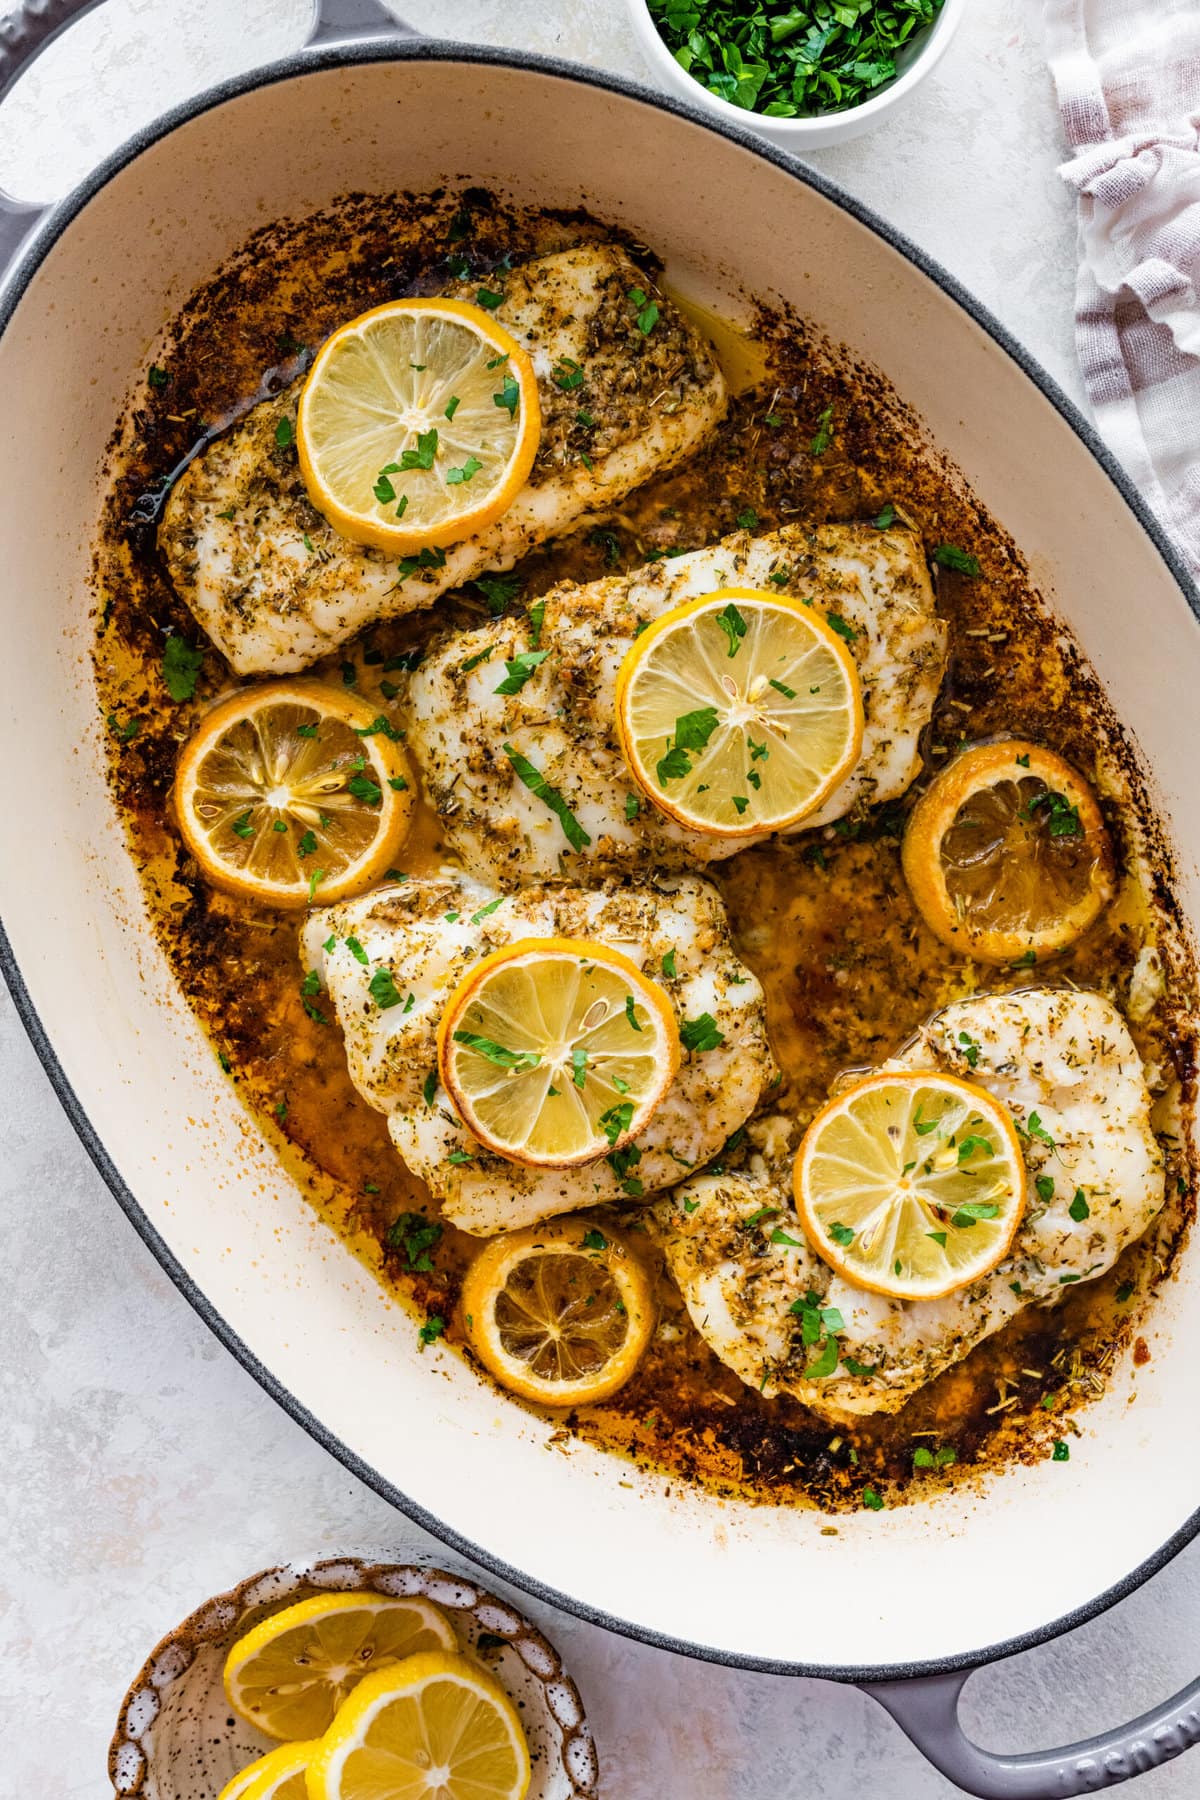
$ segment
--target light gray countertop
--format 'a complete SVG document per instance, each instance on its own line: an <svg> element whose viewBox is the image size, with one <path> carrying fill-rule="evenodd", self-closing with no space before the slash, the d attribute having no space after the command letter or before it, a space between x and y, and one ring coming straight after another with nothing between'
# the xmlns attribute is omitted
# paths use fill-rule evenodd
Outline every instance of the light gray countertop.
<svg viewBox="0 0 1200 1800"><path fill-rule="evenodd" d="M5 996L0 999L0 1182L6 1305L0 1318L0 1450L4 1465L0 1578L0 1706L11 1795L104 1796L105 1750L124 1687L157 1637L206 1596L283 1555L343 1552L438 1556L439 1547L345 1472L262 1393L191 1311L126 1222L80 1148ZM940 70L882 135L814 155L813 161L948 265L1077 397L1069 317L1075 265L1071 205L1056 178L1057 124L1034 0L977 0ZM776 1800L795 1793L835 1800L932 1800L952 1793L866 1697L828 1684L743 1675L654 1652L529 1603L528 1609L565 1652L595 1723L609 1800ZM307 0L112 0L56 46L0 115L0 186L27 197L54 197L153 109L300 41ZM1199 1659L1200 1545L1194 1547L1120 1607L1072 1636L973 1678L965 1722L991 1748L1035 1748L1131 1716L1193 1676ZM406 17L430 33L535 48L644 76L619 0L406 0ZM1200 1753L1141 1780L1144 1800L1184 1800L1200 1791ZM819 1654L819 1622L806 1614L803 1569L780 1571L796 1616L797 1654Z"/></svg>

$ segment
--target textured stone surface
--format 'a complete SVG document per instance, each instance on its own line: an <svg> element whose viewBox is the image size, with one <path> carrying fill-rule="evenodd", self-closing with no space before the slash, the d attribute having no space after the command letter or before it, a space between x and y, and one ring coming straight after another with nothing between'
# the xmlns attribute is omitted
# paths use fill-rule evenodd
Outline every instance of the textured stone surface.
<svg viewBox="0 0 1200 1800"><path fill-rule="evenodd" d="M104 1753L122 1691L156 1637L206 1596L288 1553L438 1554L438 1547L345 1473L258 1390L174 1291L110 1199L63 1117L7 999L0 1001L0 1222L6 1303L0 1319L0 1434L4 1463L0 1584L0 1717L6 1721L6 1792L79 1797L105 1794ZM813 160L939 257L1076 393L1069 340L1074 228L1056 178L1057 130L1033 0L977 0L939 73L882 136L818 154ZM869 1701L851 1689L731 1673L651 1651L525 1603L567 1656L596 1726L611 1800L775 1800L783 1794L935 1800L952 1792ZM27 196L54 196L154 108L297 42L308 10L303 0L112 0L58 44L0 115L0 185ZM1189 1551L1126 1603L1071 1637L974 1678L966 1718L984 1743L1016 1749L1079 1734L1139 1711L1196 1672L1200 1549ZM640 74L644 72L618 0L406 0L411 23L446 35L533 47ZM1144 1800L1184 1800L1200 1789L1200 1754L1141 1781ZM820 1623L805 1612L803 1570L780 1572L795 1616L797 1654L820 1656Z"/></svg>

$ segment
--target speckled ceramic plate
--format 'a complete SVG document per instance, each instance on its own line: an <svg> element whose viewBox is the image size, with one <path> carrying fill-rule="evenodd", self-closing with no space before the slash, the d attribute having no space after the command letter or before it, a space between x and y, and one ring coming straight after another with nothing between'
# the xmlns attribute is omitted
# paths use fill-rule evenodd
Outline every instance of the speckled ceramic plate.
<svg viewBox="0 0 1200 1800"><path fill-rule="evenodd" d="M356 1591L427 1598L448 1613L462 1645L496 1675L517 1706L528 1738L533 1769L529 1800L587 1800L597 1792L598 1760L579 1694L551 1643L519 1613L466 1578L437 1569L342 1558L311 1563L295 1562L262 1571L196 1609L153 1650L124 1698L109 1754L109 1772L115 1794L135 1800L215 1800L225 1783L275 1743L232 1716L221 1685L224 1659L235 1640L266 1616L320 1591Z"/></svg>

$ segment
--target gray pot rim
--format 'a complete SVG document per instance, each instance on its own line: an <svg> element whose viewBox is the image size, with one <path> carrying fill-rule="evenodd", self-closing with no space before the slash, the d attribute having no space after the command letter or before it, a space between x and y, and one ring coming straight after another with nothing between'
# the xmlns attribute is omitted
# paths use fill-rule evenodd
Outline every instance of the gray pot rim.
<svg viewBox="0 0 1200 1800"><path fill-rule="evenodd" d="M399 37L305 49L214 85L171 109L123 143L36 224L0 287L0 336L51 248L96 194L142 153L188 121L257 89L329 69L373 62L453 62L530 71L612 92L699 125L782 169L867 227L953 299L1031 380L1096 459L1162 558L1199 624L1200 596L1178 551L1120 464L1057 382L999 320L944 267L874 211L815 169L754 133L628 78L555 57L442 39ZM1159 1572L1200 1534L1200 1506L1153 1554L1096 1598L1035 1629L980 1649L940 1658L892 1664L835 1665L753 1656L675 1637L608 1614L538 1580L443 1523L352 1451L253 1354L169 1249L119 1172L67 1078L31 998L0 920L0 967L19 1016L65 1113L94 1165L125 1215L181 1294L235 1359L289 1416L357 1478L421 1528L483 1569L536 1599L600 1628L673 1654L751 1672L875 1685L969 1672L1051 1641L1101 1616Z"/></svg>

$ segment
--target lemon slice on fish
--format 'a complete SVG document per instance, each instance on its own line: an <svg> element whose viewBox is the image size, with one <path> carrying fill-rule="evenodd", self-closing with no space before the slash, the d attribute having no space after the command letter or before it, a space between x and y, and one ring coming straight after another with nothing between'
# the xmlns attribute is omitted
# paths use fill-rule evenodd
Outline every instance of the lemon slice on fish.
<svg viewBox="0 0 1200 1800"><path fill-rule="evenodd" d="M479 960L451 995L438 1025L439 1074L458 1114L482 1146L515 1162L553 1168L572 1167L621 1150L645 1127L675 1078L681 1051L674 1010L664 990L625 955L591 939L522 939Z"/></svg>
<svg viewBox="0 0 1200 1800"><path fill-rule="evenodd" d="M368 1677L340 1710L308 1769L308 1800L524 1800L531 1782L531 1765L526 1735L512 1701L492 1675L463 1655L432 1652L414 1656Z"/></svg>
<svg viewBox="0 0 1200 1800"><path fill-rule="evenodd" d="M615 720L624 757L637 783L660 810L692 830L727 837L747 837L785 829L817 810L858 762L865 718L860 683L849 645L855 630L836 615L837 626L797 600L740 588L726 588L672 609L634 640L617 674Z"/></svg>
<svg viewBox="0 0 1200 1800"><path fill-rule="evenodd" d="M629 1242L606 1225L601 1230L585 1218L555 1220L492 1239L470 1265L462 1286L461 1307L470 1344L489 1371L504 1386L527 1400L553 1408L589 1404L607 1398L629 1379L648 1345L655 1317L651 1280Z"/></svg>
<svg viewBox="0 0 1200 1800"><path fill-rule="evenodd" d="M399 554L454 544L483 530L506 511L530 474L540 439L540 410L535 372L527 354L485 309L458 300L413 298L389 302L350 321L325 342L314 361L300 397L296 423L298 461L312 503L344 538Z"/></svg>
<svg viewBox="0 0 1200 1800"><path fill-rule="evenodd" d="M912 896L930 929L954 949L991 963L1030 962L1066 950L1092 925L1115 892L1112 846L1094 793L1088 783L1056 753L1029 741L1004 740L968 748L941 771L914 807L906 829L902 851L903 868Z"/></svg>
<svg viewBox="0 0 1200 1800"><path fill-rule="evenodd" d="M415 799L415 784L395 727L362 700L319 682L299 679L258 685L237 692L206 715L180 754L174 788L175 815L184 840L209 881L231 892L279 908L331 902L361 891L383 876L408 832Z"/></svg>
<svg viewBox="0 0 1200 1800"><path fill-rule="evenodd" d="M992 1269L1008 1251L1026 1203L1026 1171L1015 1123L1007 1109L984 1089L943 1073L906 1071L873 1075L830 1101L809 1125L795 1162L794 1185L798 1216L814 1251L853 1285L902 1300L934 1299L969 1284Z"/></svg>
<svg viewBox="0 0 1200 1800"><path fill-rule="evenodd" d="M291 1740L319 1736L330 1724L339 1706L364 1677L382 1665L427 1649L456 1649L456 1637L447 1619L426 1600L355 1592L314 1595L262 1620L234 1644L227 1657L223 1677L226 1696L237 1714L268 1736Z"/></svg>

